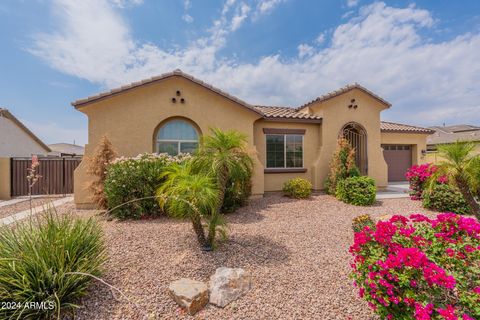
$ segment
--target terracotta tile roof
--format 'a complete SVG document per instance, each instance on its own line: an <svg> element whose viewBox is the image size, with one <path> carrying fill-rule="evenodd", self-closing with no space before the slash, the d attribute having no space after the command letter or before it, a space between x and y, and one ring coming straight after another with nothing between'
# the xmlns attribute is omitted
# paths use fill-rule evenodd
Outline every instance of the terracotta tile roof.
<svg viewBox="0 0 480 320"><path fill-rule="evenodd" d="M0 117L3 117L9 119L14 123L28 135L44 149L48 152L52 150L41 140L31 131L6 108L1 108L0 106Z"/></svg>
<svg viewBox="0 0 480 320"><path fill-rule="evenodd" d="M410 133L419 133L432 134L434 131L430 129L426 128L396 123L381 121L381 131L384 132L389 132Z"/></svg>
<svg viewBox="0 0 480 320"><path fill-rule="evenodd" d="M318 116L298 111L293 108L289 107L269 106L255 106L254 108L261 112L264 116L265 119L276 119L281 120L286 119L297 120L301 120L315 122L321 122L322 118Z"/></svg>
<svg viewBox="0 0 480 320"><path fill-rule="evenodd" d="M313 100L307 103L306 103L296 109L298 110L302 109L314 103L324 101L335 97L351 90L355 89L359 89L372 96L379 101L385 105L385 106L390 107L391 105L390 103L374 93L366 88L357 83L353 83L331 92L320 96Z"/></svg>

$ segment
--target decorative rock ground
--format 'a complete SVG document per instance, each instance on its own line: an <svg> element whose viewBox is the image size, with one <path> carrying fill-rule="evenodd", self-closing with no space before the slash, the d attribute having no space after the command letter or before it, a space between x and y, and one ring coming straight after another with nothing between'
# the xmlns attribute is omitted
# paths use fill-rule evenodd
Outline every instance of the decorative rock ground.
<svg viewBox="0 0 480 320"><path fill-rule="evenodd" d="M251 275L243 269L239 268L234 269L222 267L215 270L215 274L210 277L210 303L214 304L220 307L224 307L246 293L251 287Z"/></svg>
<svg viewBox="0 0 480 320"><path fill-rule="evenodd" d="M169 292L173 299L191 315L193 315L203 308L207 304L209 300L209 295L208 288L206 284L202 282L184 278L172 282L169 286Z"/></svg>

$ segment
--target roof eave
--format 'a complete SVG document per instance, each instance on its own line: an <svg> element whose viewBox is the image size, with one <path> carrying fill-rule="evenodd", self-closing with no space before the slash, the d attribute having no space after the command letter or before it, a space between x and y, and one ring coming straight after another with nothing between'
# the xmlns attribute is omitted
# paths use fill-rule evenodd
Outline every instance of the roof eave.
<svg viewBox="0 0 480 320"><path fill-rule="evenodd" d="M300 123L313 123L320 124L322 123L322 119L311 119L291 118L277 118L263 117L263 120L267 121L276 122L281 122Z"/></svg>

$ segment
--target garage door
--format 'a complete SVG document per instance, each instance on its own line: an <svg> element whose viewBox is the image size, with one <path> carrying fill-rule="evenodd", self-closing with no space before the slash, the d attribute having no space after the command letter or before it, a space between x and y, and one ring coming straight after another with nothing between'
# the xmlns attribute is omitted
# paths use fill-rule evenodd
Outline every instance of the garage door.
<svg viewBox="0 0 480 320"><path fill-rule="evenodd" d="M412 149L410 145L382 145L384 155L388 168L388 181L406 181L405 174L412 163Z"/></svg>

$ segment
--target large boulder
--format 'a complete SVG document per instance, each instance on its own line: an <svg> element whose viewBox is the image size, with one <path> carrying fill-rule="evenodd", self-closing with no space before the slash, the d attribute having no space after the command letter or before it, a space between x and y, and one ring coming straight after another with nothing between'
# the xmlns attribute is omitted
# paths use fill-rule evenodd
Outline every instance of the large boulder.
<svg viewBox="0 0 480 320"><path fill-rule="evenodd" d="M216 270L215 274L210 277L210 303L214 304L220 307L224 307L233 301L245 294L251 287L251 274L240 268L229 268L221 267Z"/></svg>
<svg viewBox="0 0 480 320"><path fill-rule="evenodd" d="M207 304L209 300L209 295L208 288L206 284L202 282L184 278L172 282L169 286L169 292L171 296L175 301L179 305L187 311L191 315L193 315L203 308Z"/></svg>

